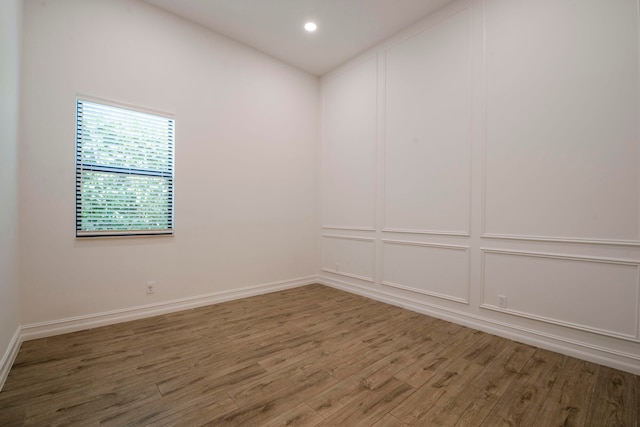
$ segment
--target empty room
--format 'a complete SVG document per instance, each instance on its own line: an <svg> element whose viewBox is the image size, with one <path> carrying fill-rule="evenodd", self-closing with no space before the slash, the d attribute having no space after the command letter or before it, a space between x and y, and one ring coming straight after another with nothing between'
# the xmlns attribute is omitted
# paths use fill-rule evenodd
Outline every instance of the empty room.
<svg viewBox="0 0 640 427"><path fill-rule="evenodd" d="M633 0L0 0L0 426L378 426L640 426L640 1Z"/></svg>

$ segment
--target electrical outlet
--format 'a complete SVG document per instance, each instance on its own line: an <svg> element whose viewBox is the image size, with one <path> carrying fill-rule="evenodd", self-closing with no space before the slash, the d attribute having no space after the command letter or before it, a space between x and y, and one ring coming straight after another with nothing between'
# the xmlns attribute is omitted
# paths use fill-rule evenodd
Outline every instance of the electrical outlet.
<svg viewBox="0 0 640 427"><path fill-rule="evenodd" d="M153 294L154 292L154 287L155 283L154 281L150 281L146 283L146 293L149 294Z"/></svg>
<svg viewBox="0 0 640 427"><path fill-rule="evenodd" d="M498 295L498 300L499 298L498 304L500 308L507 308L507 297L503 295Z"/></svg>

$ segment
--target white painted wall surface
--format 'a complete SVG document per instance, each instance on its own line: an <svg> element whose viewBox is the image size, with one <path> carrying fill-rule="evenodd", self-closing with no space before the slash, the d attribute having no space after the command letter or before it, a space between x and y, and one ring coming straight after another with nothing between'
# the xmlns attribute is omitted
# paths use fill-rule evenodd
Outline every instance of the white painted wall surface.
<svg viewBox="0 0 640 427"><path fill-rule="evenodd" d="M317 183L318 79L312 76L145 3L136 1L26 0L24 12L24 52L20 187L21 203L21 269L23 320L25 325L123 309L316 275L318 254L315 239L318 221ZM176 125L175 236L81 240L74 237L74 198L75 96L91 96L174 114ZM145 282L155 280L155 294L145 295Z"/></svg>
<svg viewBox="0 0 640 427"><path fill-rule="evenodd" d="M322 165L323 213L343 209L344 224L323 222L323 233L374 240L375 251L335 250L337 238L321 239L324 257L344 269L321 272L325 283L506 336L635 372L640 374L640 290L638 268L640 261L640 184L638 0L562 0L470 0L454 2L322 78L325 117L333 115L334 87L344 87L342 101L356 111L370 111L372 99L377 99L376 123L360 122L362 129L349 129L350 134L376 134L377 169L368 186L334 185L332 177L361 170L360 146L344 138L338 151L332 142L344 131L335 120L323 120L323 154L333 161ZM352 194L357 201L362 188L376 187L375 211L368 211L369 203L335 206L331 193ZM358 279L355 267L375 265L373 281ZM376 217L374 230L336 229L336 225L364 224ZM368 93L361 94L362 82L369 80L376 66L376 84L368 83ZM358 82L358 89L349 90L349 82ZM500 306L500 296L506 296L506 307Z"/></svg>
<svg viewBox="0 0 640 427"><path fill-rule="evenodd" d="M384 179L384 230L397 230L444 234L468 234L470 225L470 103L469 12L465 9L432 27L384 50L385 81L383 175Z"/></svg>
<svg viewBox="0 0 640 427"><path fill-rule="evenodd" d="M483 231L491 234L529 237L544 236L561 239L565 238L639 241L639 151L638 128L639 106L638 53L638 3L634 0L599 1L565 0L558 2L514 2L507 0L489 0L485 4L486 53L486 140L485 220Z"/></svg>
<svg viewBox="0 0 640 427"><path fill-rule="evenodd" d="M12 361L12 340L17 338L20 324L20 298L18 258L18 132L20 49L21 0L8 0L0 2L0 389L9 365Z"/></svg>
<svg viewBox="0 0 640 427"><path fill-rule="evenodd" d="M375 229L375 214L376 134L375 130L377 101L375 89L377 82L377 71L375 58L370 58L356 65L357 72L345 74L343 78L327 81L324 86L322 117L324 125L323 130L322 165L322 223L340 228L361 229Z"/></svg>

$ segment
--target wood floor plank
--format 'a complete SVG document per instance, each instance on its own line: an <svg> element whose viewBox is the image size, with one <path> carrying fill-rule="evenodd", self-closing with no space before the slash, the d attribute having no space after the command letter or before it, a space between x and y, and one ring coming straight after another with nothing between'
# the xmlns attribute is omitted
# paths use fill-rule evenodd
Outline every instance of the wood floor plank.
<svg viewBox="0 0 640 427"><path fill-rule="evenodd" d="M93 379L87 378L81 381L59 383L54 380L47 381L45 385L37 384L26 387L18 387L8 390L3 390L0 394L0 412L14 408L24 408L24 402L30 402L31 405L37 405L41 402L52 399L64 399L67 394L75 394L87 388L91 387L94 383ZM15 381L11 377L6 382Z"/></svg>
<svg viewBox="0 0 640 427"><path fill-rule="evenodd" d="M390 409L390 413L402 421L409 424L426 424L429 419L429 413L431 409L442 396L447 393L459 393L467 384L482 368L478 365L468 361L463 358L456 358L442 365L438 373L419 388L410 396L396 407Z"/></svg>
<svg viewBox="0 0 640 427"><path fill-rule="evenodd" d="M1 407L0 414L0 426L20 426L24 425L26 417L26 408L22 407Z"/></svg>
<svg viewBox="0 0 640 427"><path fill-rule="evenodd" d="M338 380L344 380L349 378L380 360L384 356L374 351L368 351L365 350L355 353L332 355L325 360L324 365L325 370Z"/></svg>
<svg viewBox="0 0 640 427"><path fill-rule="evenodd" d="M324 391L306 400L307 404L324 418L328 418L353 401L368 388L355 379L349 379L341 381Z"/></svg>
<svg viewBox="0 0 640 427"><path fill-rule="evenodd" d="M298 426L311 426L316 425L322 422L323 418L305 403L303 402L296 407L277 416L264 424L260 427Z"/></svg>
<svg viewBox="0 0 640 427"><path fill-rule="evenodd" d="M26 425L56 425L65 426L82 424L87 420L91 420L97 413L105 417L115 411L125 411L143 404L149 403L161 397L155 385L151 384L130 387L125 389L114 391L108 388L99 387L73 400L57 401L50 401L45 405L41 405L37 407L27 408ZM51 422L52 418L56 422ZM93 422L98 422L94 418Z"/></svg>
<svg viewBox="0 0 640 427"><path fill-rule="evenodd" d="M289 394L292 388L298 388L298 384L306 384L310 387L315 387L317 393L329 388L339 382L325 371L319 369L312 363L301 368L295 366L273 373L267 373L258 377L241 388L236 392L230 394L233 400L241 407L248 406L264 400L265 396L270 399ZM299 400L302 396L295 396ZM308 389L303 392L308 393Z"/></svg>
<svg viewBox="0 0 640 427"><path fill-rule="evenodd" d="M587 420L587 425L610 426L634 426L638 423L637 404L637 377L630 374L607 367L600 366L598 376Z"/></svg>
<svg viewBox="0 0 640 427"><path fill-rule="evenodd" d="M429 352L423 345L415 345L413 346L405 346L398 348L394 351L376 361L353 375L354 378L359 380L370 389L374 389L386 382L392 377L405 368L412 364L418 359Z"/></svg>
<svg viewBox="0 0 640 427"><path fill-rule="evenodd" d="M640 377L559 355L317 284L304 287L22 343L0 397L0 425L163 426L282 426L286 425L325 426L465 426L536 425L635 426L640 412Z"/></svg>
<svg viewBox="0 0 640 427"><path fill-rule="evenodd" d="M568 427L577 427L585 425L589 407L595 388L599 366L589 362L568 358L566 363L553 386L547 398L542 405L537 418L542 425L556 423Z"/></svg>
<svg viewBox="0 0 640 427"><path fill-rule="evenodd" d="M468 387L460 394L440 413L435 417L443 419L443 424L448 425L475 427L486 417L522 370L535 351L533 347L513 342L509 342L498 356L482 369L480 373L470 382Z"/></svg>
<svg viewBox="0 0 640 427"><path fill-rule="evenodd" d="M422 355L413 363L395 375L397 378L406 382L414 387L420 387L440 371L454 359L458 358L466 351L474 346L484 335L483 333L466 328L462 328L456 325L454 334L448 324L444 332L437 338L437 342L433 345L432 350Z"/></svg>
<svg viewBox="0 0 640 427"><path fill-rule="evenodd" d="M463 358L467 360L478 364L482 366L485 366L498 355L507 344L508 340L495 340L495 337L488 334L483 334L482 338L469 349Z"/></svg>
<svg viewBox="0 0 640 427"><path fill-rule="evenodd" d="M328 388L333 378L322 371L317 371L307 377L289 382L289 387L280 389L275 395L264 394L261 399L249 400L247 405L240 405L239 409L204 424L214 426L262 425L286 412L295 408L306 399Z"/></svg>
<svg viewBox="0 0 640 427"><path fill-rule="evenodd" d="M258 363L268 371L277 371L291 365L293 365L306 359L311 356L316 355L319 357L324 354L324 350L319 348L319 342L311 341L292 347L294 348L285 348L275 353L260 360Z"/></svg>
<svg viewBox="0 0 640 427"><path fill-rule="evenodd" d="M323 422L318 424L318 426L371 426L414 391L413 387L394 378L392 378L376 389L370 390L369 389L359 394L357 398L339 410Z"/></svg>
<svg viewBox="0 0 640 427"><path fill-rule="evenodd" d="M397 418L390 414L386 414L386 415L382 417L379 421L375 423L372 427L408 427L409 425L397 419Z"/></svg>
<svg viewBox="0 0 640 427"><path fill-rule="evenodd" d="M537 349L522 371L505 391L485 420L482 425L490 426L537 425L537 415L555 382L566 359L566 356L541 349Z"/></svg>
<svg viewBox="0 0 640 427"><path fill-rule="evenodd" d="M197 396L191 396L180 399L174 399L170 397L164 397L157 399L150 403L145 403L117 411L99 420L101 426L129 426L152 425L156 426L191 425L215 419L238 408L231 398L224 392L219 392Z"/></svg>
<svg viewBox="0 0 640 427"><path fill-rule="evenodd" d="M244 381L250 380L267 372L259 365L256 363L245 367L239 367L236 369L230 368L226 371L207 374L204 370L187 374L183 374L166 379L162 379L156 383L159 391L163 396L168 396L173 394L184 395L189 395L195 393L207 393L224 390L231 386L236 387Z"/></svg>

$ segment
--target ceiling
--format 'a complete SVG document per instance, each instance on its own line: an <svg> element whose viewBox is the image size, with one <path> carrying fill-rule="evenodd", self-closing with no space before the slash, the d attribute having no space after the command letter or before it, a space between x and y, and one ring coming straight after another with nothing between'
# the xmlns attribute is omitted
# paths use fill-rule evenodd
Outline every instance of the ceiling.
<svg viewBox="0 0 640 427"><path fill-rule="evenodd" d="M266 53L285 62L316 75L320 76L436 10L451 0L145 0L145 1ZM314 34L304 31L303 26L308 20L318 23L318 29Z"/></svg>

